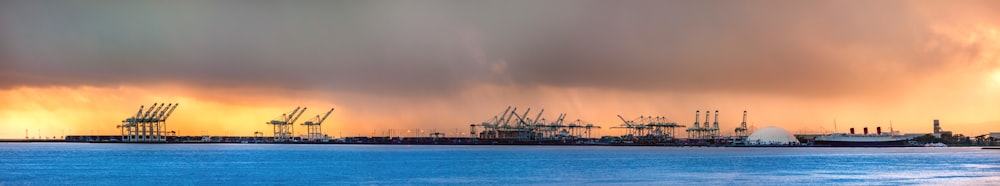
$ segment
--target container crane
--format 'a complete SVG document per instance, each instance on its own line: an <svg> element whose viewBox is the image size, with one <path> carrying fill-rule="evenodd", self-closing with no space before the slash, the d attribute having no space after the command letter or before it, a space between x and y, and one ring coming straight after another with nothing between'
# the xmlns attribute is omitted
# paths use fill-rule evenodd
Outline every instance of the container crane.
<svg viewBox="0 0 1000 186"><path fill-rule="evenodd" d="M156 136L155 137L157 140L166 141L166 119L169 117L179 104L180 103L173 103L175 104L170 104L166 107L168 108L163 109L160 113L155 119L155 128L154 132Z"/></svg>
<svg viewBox="0 0 1000 186"><path fill-rule="evenodd" d="M295 115L297 114L301 115L301 112L304 112L305 108L301 107L298 107L288 114L284 114L278 119L272 120L266 123L273 126L274 130L274 140L277 142L281 142L291 140L292 128L291 122Z"/></svg>
<svg viewBox="0 0 1000 186"><path fill-rule="evenodd" d="M304 107L302 107L304 108L297 113L298 114L292 114L296 116L290 120L286 125L288 125L289 129L290 129L289 132L290 135L294 135L294 125L293 125L300 117L305 111L308 108Z"/></svg>
<svg viewBox="0 0 1000 186"><path fill-rule="evenodd" d="M162 117L161 121L163 122L163 129L166 130L166 122L167 118L169 118L177 107L179 106L179 103L175 103L173 107L168 111L167 111L166 115ZM176 132L172 131L170 132L176 134L174 133Z"/></svg>
<svg viewBox="0 0 1000 186"><path fill-rule="evenodd" d="M711 135L710 132L711 127L709 122L710 116L710 110L706 110L705 120L703 124L704 125L702 129L703 133L702 136L709 136Z"/></svg>
<svg viewBox="0 0 1000 186"><path fill-rule="evenodd" d="M165 125L165 121L179 104L175 103L168 104L164 103L154 103L152 106L147 108L142 104L136 114L122 121L122 124L117 126L121 131L122 140L128 142L163 142L167 141L164 130L166 129Z"/></svg>
<svg viewBox="0 0 1000 186"><path fill-rule="evenodd" d="M532 125L533 128L534 126L534 125L538 124L538 122L541 117L541 116L545 110L543 109L542 109L531 122L530 125Z"/></svg>
<svg viewBox="0 0 1000 186"><path fill-rule="evenodd" d="M563 124L567 115L566 113L561 113L557 119L552 123L548 126L548 131L547 129L548 137L549 138L555 139L557 136L561 128L565 127Z"/></svg>
<svg viewBox="0 0 1000 186"><path fill-rule="evenodd" d="M747 113L746 109L743 113L743 118L741 124L740 122L740 127L736 128L735 131L737 135L737 136L742 137L749 136L747 135L748 131L747 124L746 122L747 118Z"/></svg>
<svg viewBox="0 0 1000 186"><path fill-rule="evenodd" d="M142 117L138 118L137 119L137 125L135 129L133 130L136 130L136 140L141 141L146 141L147 132L147 128L148 118L150 118L151 114L156 112L153 111L156 110L162 109L162 106L157 103L154 103L152 107L145 112Z"/></svg>
<svg viewBox="0 0 1000 186"><path fill-rule="evenodd" d="M160 128L161 122L160 122L162 117L166 112L169 108L173 106L172 102L171 104L163 105L161 104L160 108L153 112L155 113L147 120L149 131L148 137L152 140L157 141L161 140L162 137Z"/></svg>
<svg viewBox="0 0 1000 186"><path fill-rule="evenodd" d="M478 137L483 138L491 139L499 137L499 128L501 125L501 123L505 123L508 113L511 113L512 106L508 106L505 111L498 115L496 115L490 120L482 122L477 126L483 127L483 131L480 133L478 133ZM478 125L474 124L470 124L470 133L473 137L477 137L476 126Z"/></svg>
<svg viewBox="0 0 1000 186"><path fill-rule="evenodd" d="M138 118L142 115L144 107L144 105L141 105L139 109L135 115L124 120L122 120L122 124L116 127L120 128L121 133L121 137L123 141L131 141L133 138L134 132L133 127L135 127L137 123L137 118Z"/></svg>
<svg viewBox="0 0 1000 186"><path fill-rule="evenodd" d="M530 112L531 108L528 108L525 112L524 114L518 116L520 122L517 127L522 127L525 123L526 125L526 123L523 117L527 117Z"/></svg>
<svg viewBox="0 0 1000 186"><path fill-rule="evenodd" d="M641 130L638 125L633 121L635 120L628 120L624 119L624 117L620 115L617 115L619 119L623 121L622 125L618 127L611 127L614 128L624 128L626 129L626 133L631 136L634 137L640 136Z"/></svg>
<svg viewBox="0 0 1000 186"><path fill-rule="evenodd" d="M334 108L332 108L326 113L321 118L320 115L316 115L314 119L310 121L303 122L301 125L305 125L307 128L307 139L313 141L320 140L324 138L324 136L322 133L321 125L328 117L334 110Z"/></svg>
<svg viewBox="0 0 1000 186"><path fill-rule="evenodd" d="M718 123L719 111L717 110L715 110L714 120L713 121L713 125L711 129L710 127L710 133L711 133L713 137L715 137L719 136L719 121Z"/></svg>

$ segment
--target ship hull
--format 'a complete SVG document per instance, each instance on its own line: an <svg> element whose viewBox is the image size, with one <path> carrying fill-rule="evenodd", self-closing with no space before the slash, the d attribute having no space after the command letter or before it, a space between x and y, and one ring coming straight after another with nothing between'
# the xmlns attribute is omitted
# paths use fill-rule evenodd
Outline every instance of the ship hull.
<svg viewBox="0 0 1000 186"><path fill-rule="evenodd" d="M907 145L906 140L884 141L830 141L818 140L813 143L817 146L843 147L906 147Z"/></svg>

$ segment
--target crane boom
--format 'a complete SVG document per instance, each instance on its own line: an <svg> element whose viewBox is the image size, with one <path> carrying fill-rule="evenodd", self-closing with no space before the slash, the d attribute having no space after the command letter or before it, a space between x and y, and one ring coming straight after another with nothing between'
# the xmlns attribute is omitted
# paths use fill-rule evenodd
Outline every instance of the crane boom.
<svg viewBox="0 0 1000 186"><path fill-rule="evenodd" d="M531 123L531 125L533 125L537 124L539 119L540 119L542 114L544 111L544 109L543 109L536 115L536 119L535 117L534 119Z"/></svg>
<svg viewBox="0 0 1000 186"><path fill-rule="evenodd" d="M334 110L334 108L331 108L316 124L318 125L324 122L327 118Z"/></svg>
<svg viewBox="0 0 1000 186"><path fill-rule="evenodd" d="M500 115L498 120L496 121L498 125L502 122L504 122L507 115L511 110L512 106L508 106L502 114ZM515 110L516 110L516 108L512 108Z"/></svg>
<svg viewBox="0 0 1000 186"><path fill-rule="evenodd" d="M506 115L506 119L504 119L503 124L504 126L505 124L505 126L509 124L510 118L511 120L513 116L516 115L516 109L518 108L514 108L510 113Z"/></svg>
<svg viewBox="0 0 1000 186"><path fill-rule="evenodd" d="M510 122L509 121L518 108L514 107L513 110L508 111L510 112L505 112L501 117L501 121L498 121L497 125L499 126L501 124L506 125Z"/></svg>
<svg viewBox="0 0 1000 186"><path fill-rule="evenodd" d="M160 104L160 105L156 107L155 108L152 112L147 115L145 115L142 119L145 121L153 120L162 109L165 105L161 103Z"/></svg>
<svg viewBox="0 0 1000 186"><path fill-rule="evenodd" d="M301 107L297 107L297 108L293 110L294 111L289 114L285 115L283 114L282 118L284 123L289 123L289 122L294 115L298 112Z"/></svg>
<svg viewBox="0 0 1000 186"><path fill-rule="evenodd" d="M148 109L146 111L142 116L141 118L143 119L147 118L154 108L155 109L158 103L154 103L153 106L152 106ZM137 119L139 119L138 117Z"/></svg>
<svg viewBox="0 0 1000 186"><path fill-rule="evenodd" d="M521 115L517 115L515 112L514 114L518 116L517 117L518 121L517 126L521 126L527 122L524 121L524 117L526 117L528 113L529 113L531 108L529 107L525 112L525 113Z"/></svg>
<svg viewBox="0 0 1000 186"><path fill-rule="evenodd" d="M627 125L631 125L630 122L625 119L620 115L616 115Z"/></svg>
<svg viewBox="0 0 1000 186"><path fill-rule="evenodd" d="M141 105L138 111L134 117L132 118L138 118L142 113L144 106L145 105Z"/></svg>
<svg viewBox="0 0 1000 186"><path fill-rule="evenodd" d="M161 108L154 111L150 117L149 119L153 121L158 120L159 117L171 106L173 105L171 104L167 105L161 105ZM164 107L167 108L167 109L164 109Z"/></svg>
<svg viewBox="0 0 1000 186"><path fill-rule="evenodd" d="M525 123L524 118L522 117L526 117L529 112L530 114L530 108L531 110L530 106L525 112L525 113L521 115L520 114L518 118L520 122L519 124L521 124Z"/></svg>
<svg viewBox="0 0 1000 186"><path fill-rule="evenodd" d="M166 112L166 116L165 114L161 119L163 121L165 121L172 113L177 107L179 104L180 103L176 103L169 109L170 110Z"/></svg>
<svg viewBox="0 0 1000 186"><path fill-rule="evenodd" d="M514 117L512 121L517 122L515 123L517 126L521 126L519 125L524 122L523 120L523 116L520 116L522 115L516 113L512 113L512 117L513 115Z"/></svg>
<svg viewBox="0 0 1000 186"><path fill-rule="evenodd" d="M172 107L173 107L173 103L169 104L163 109L157 111L151 118L151 120L155 121L159 121L163 118L162 117L166 112L168 110Z"/></svg>
<svg viewBox="0 0 1000 186"><path fill-rule="evenodd" d="M298 113L288 124L294 124L294 122L298 120L298 119L304 112L307 108L303 107L303 109L299 112Z"/></svg>

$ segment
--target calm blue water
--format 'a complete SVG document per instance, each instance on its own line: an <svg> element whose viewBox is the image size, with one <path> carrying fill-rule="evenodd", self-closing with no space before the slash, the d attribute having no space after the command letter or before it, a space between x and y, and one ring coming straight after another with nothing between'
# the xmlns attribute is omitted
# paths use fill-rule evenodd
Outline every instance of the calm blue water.
<svg viewBox="0 0 1000 186"><path fill-rule="evenodd" d="M284 185L307 184L338 185L351 184L374 185L469 185L524 184L559 185L674 185L709 184L772 185L883 184L887 185L912 184L1000 184L1000 150L982 150L978 148L721 148L687 147L590 147L568 146L417 146L395 145L276 145L254 144L95 144L73 143L0 143L0 185L109 185L113 184L136 185L207 185L211 184L240 185L247 184Z"/></svg>

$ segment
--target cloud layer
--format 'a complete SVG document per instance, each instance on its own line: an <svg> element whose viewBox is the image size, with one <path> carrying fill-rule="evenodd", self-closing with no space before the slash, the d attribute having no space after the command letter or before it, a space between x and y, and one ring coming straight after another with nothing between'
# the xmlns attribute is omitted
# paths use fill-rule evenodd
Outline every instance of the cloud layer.
<svg viewBox="0 0 1000 186"><path fill-rule="evenodd" d="M944 8L923 11L924 4L913 5L900 1L858 2L823 1L819 2L776 1L772 2L679 2L645 1L612 2L594 1L499 2L426 1L336 2L294 1L290 2L170 1L126 1L62 2L4 1L0 21L0 51L3 87L31 85L107 85L175 82L213 87L263 87L271 89L316 90L415 95L450 95L469 85L488 83L517 85L697 92L743 92L807 96L849 94L919 77L944 67L958 45L935 34L933 13L952 11ZM936 48L928 49L929 43L936 43Z"/></svg>
<svg viewBox="0 0 1000 186"><path fill-rule="evenodd" d="M980 86L1000 76L1000 43L995 21L1000 17L1000 3L989 1L934 2L902 1L777 1L755 2L675 1L201 1L26 1L0 1L0 90L10 90L9 100L20 99L25 89L45 92L32 87L56 87L53 92L92 91L87 96L117 89L151 89L176 86L155 95L176 94L220 108L229 106L261 111L248 114L257 117L264 111L285 110L283 103L246 103L266 99L315 103L322 108L334 103L358 117L346 119L357 123L378 120L375 125L449 127L487 117L508 105L549 108L550 113L567 112L608 125L615 122L614 114L668 114L685 119L695 109L722 108L726 114L749 108L764 111L762 120L789 124L810 125L847 114L859 121L889 120L873 113L894 108L896 118L919 114L914 123L936 117L970 118L969 110L988 112L1000 110L992 93L999 93L1000 79L991 90ZM25 109L16 105L8 108L10 122L16 113L53 112L54 108ZM122 108L158 100L147 96L132 96L142 103L116 102ZM962 122L991 122L1000 118L982 116ZM795 113L783 114L789 108L796 108Z"/></svg>

